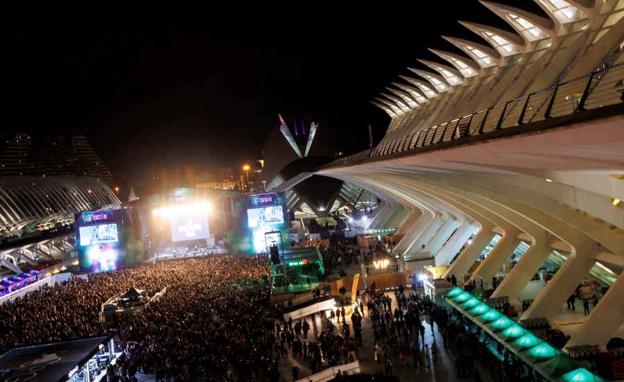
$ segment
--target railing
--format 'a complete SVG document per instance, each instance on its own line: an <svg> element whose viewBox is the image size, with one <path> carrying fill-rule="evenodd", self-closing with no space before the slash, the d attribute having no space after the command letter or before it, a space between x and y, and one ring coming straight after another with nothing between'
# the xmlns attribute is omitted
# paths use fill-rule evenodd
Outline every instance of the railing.
<svg viewBox="0 0 624 382"><path fill-rule="evenodd" d="M374 148L338 159L322 167L324 168L353 164L367 160L380 158L401 153L411 153L439 146L447 146L455 143L460 144L468 138L493 136L496 132L512 128L518 129L533 123L570 115L581 112L624 103L624 62L594 72L586 76L560 83L546 89L534 92L480 111L409 134L386 140Z"/></svg>

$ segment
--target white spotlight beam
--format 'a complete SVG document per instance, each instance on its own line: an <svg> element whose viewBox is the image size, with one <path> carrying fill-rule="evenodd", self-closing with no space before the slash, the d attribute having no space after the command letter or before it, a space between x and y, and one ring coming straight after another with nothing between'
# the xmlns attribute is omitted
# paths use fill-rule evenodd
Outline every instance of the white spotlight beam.
<svg viewBox="0 0 624 382"><path fill-rule="evenodd" d="M305 149L304 156L307 157L311 148L312 144L314 140L318 124L314 122L312 122L310 128L307 140Z"/></svg>
<svg viewBox="0 0 624 382"><path fill-rule="evenodd" d="M280 130L282 134L291 147L295 152L298 156L300 158L304 157L303 156L300 149L296 143L293 136L292 135L285 122L281 115L278 115L280 120Z"/></svg>

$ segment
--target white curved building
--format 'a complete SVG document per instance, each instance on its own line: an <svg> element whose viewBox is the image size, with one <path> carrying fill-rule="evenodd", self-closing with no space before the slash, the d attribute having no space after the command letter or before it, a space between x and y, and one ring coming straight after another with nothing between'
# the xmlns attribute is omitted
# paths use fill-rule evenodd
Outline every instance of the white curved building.
<svg viewBox="0 0 624 382"><path fill-rule="evenodd" d="M395 227L403 236L396 250L408 260L429 260L437 265L449 267L444 277L454 275L461 283L482 279L486 289L494 289L491 297L505 297L519 306L526 299L530 306L521 312L521 319L544 318L572 336L567 347L588 344L603 346L614 336L624 337L624 0L535 0L549 17L544 18L519 9L484 0L484 6L512 26L515 34L476 23L462 22L465 27L487 41L488 46L461 38L443 37L462 51L448 52L431 48L440 61L421 60L408 70L412 73L391 84L373 103L391 117L386 135L375 148L341 159L319 170L318 174L338 178L365 188L384 201L370 228ZM579 283L592 278L609 289L588 316L570 317L562 308ZM555 263L556 272L550 281L532 280L539 270ZM493 285L496 275L505 276L500 284Z"/></svg>

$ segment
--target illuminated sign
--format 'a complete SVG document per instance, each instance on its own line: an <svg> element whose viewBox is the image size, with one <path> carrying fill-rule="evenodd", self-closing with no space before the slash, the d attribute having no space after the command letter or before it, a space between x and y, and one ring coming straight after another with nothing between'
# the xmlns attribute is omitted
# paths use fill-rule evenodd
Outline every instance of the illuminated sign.
<svg viewBox="0 0 624 382"><path fill-rule="evenodd" d="M389 259L383 259L381 260L377 260L373 261L373 265L375 269L384 269L388 267L390 263Z"/></svg>
<svg viewBox="0 0 624 382"><path fill-rule="evenodd" d="M303 259L301 260L289 262L286 264L289 266L300 266L309 264L309 262L307 259Z"/></svg>
<svg viewBox="0 0 624 382"><path fill-rule="evenodd" d="M82 219L83 223L87 223L105 220L108 220L108 216L106 212L101 211L93 212L88 212L88 211L82 213Z"/></svg>
<svg viewBox="0 0 624 382"><path fill-rule="evenodd" d="M260 207L273 205L278 204L277 195L276 193L267 193L265 194L261 194L253 195L250 197L252 206L256 207Z"/></svg>

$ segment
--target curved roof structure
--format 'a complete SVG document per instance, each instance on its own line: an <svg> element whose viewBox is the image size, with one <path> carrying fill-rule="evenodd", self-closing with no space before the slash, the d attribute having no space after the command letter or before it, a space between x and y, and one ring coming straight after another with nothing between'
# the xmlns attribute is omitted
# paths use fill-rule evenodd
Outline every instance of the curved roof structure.
<svg viewBox="0 0 624 382"><path fill-rule="evenodd" d="M558 82L582 76L596 69L603 63L616 63L622 61L621 52L624 5L620 0L535 0L549 17L544 17L507 5L485 0L480 0L481 4L509 24L513 32L502 30L492 26L466 21L458 21L487 44L464 38L441 36L457 48L458 52L430 49L442 61L418 60L423 67L428 67L432 71L413 67L405 68L415 76L398 75L403 80L392 83L392 89L386 88L396 96L382 94L375 104L388 114L392 121L381 145L387 140L393 140L404 133L411 134L466 115L477 111L553 85Z"/></svg>
<svg viewBox="0 0 624 382"><path fill-rule="evenodd" d="M454 67L465 80L460 83L444 78L450 87L434 91L433 73L414 68L418 78L400 76L406 84L395 82L392 87L407 91L415 86L428 99L410 111L393 113L385 136L376 147L339 159L316 172L368 190L382 201L366 228L370 229L394 228L400 238L392 253L405 259L433 261L436 266L448 267L442 278L456 278L459 286L472 280L498 303L506 301L515 307L520 320L545 320L570 336L565 348L589 345L604 347L612 338L624 336L624 155L624 0L534 0L546 10L549 20L503 5L487 2L482 3L510 25L517 34L471 23L465 25L487 42L488 46L464 39L446 38L463 52L432 51ZM579 284L599 285L602 296L588 316L565 309L566 301ZM436 62L423 60L419 62L446 77ZM400 108L389 99L383 104L385 109ZM549 280L533 277L547 273L554 276Z"/></svg>
<svg viewBox="0 0 624 382"><path fill-rule="evenodd" d="M111 205L118 206L122 203L113 191L103 182L94 178L69 176L65 177L31 177L18 176L14 177L0 177L0 236L4 237L19 236L32 232L45 230L60 225L65 226L73 224L75 214L80 211L91 210Z"/></svg>

